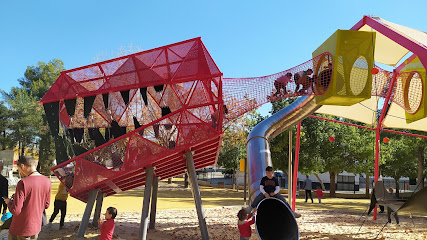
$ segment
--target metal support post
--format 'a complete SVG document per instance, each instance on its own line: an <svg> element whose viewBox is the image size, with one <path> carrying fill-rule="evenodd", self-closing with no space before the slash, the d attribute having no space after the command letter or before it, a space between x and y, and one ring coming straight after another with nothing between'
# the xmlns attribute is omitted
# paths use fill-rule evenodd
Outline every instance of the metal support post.
<svg viewBox="0 0 427 240"><path fill-rule="evenodd" d="M99 191L99 189L95 189L95 190L89 192L88 195L88 201L82 218L77 235L78 238L83 238L89 223L90 216L95 202L97 196Z"/></svg>
<svg viewBox="0 0 427 240"><path fill-rule="evenodd" d="M200 192L197 180L196 175L195 167L192 153L187 151L184 155L185 159L186 157L187 166L187 170L189 178L189 183L190 181L193 196L195 203L198 216L199 224L199 225L201 232L202 240L209 240L209 236L205 219L202 203Z"/></svg>
<svg viewBox="0 0 427 240"><path fill-rule="evenodd" d="M156 210L157 206L157 199L158 185L158 181L159 181L158 177L155 177L153 183L151 204L150 215L149 229L155 229Z"/></svg>
<svg viewBox="0 0 427 240"><path fill-rule="evenodd" d="M146 180L144 192L143 206L142 210L140 228L138 240L146 240L147 238L147 234L149 219L148 220L151 193L153 181L153 174L154 170L151 166L150 168L146 169Z"/></svg>
<svg viewBox="0 0 427 240"><path fill-rule="evenodd" d="M99 193L96 199L96 203L94 215L93 219L92 224L94 227L99 228L98 224L98 220L100 217L102 208L103 200L105 196L105 194L101 193L100 195Z"/></svg>
<svg viewBox="0 0 427 240"><path fill-rule="evenodd" d="M246 208L247 200L247 158L244 159L245 164L244 169L244 205Z"/></svg>
<svg viewBox="0 0 427 240"><path fill-rule="evenodd" d="M288 169L288 201L290 206L292 206L293 201L292 196L292 158L292 145L293 147L292 140L293 140L292 133L292 128L293 127L289 128L289 152Z"/></svg>

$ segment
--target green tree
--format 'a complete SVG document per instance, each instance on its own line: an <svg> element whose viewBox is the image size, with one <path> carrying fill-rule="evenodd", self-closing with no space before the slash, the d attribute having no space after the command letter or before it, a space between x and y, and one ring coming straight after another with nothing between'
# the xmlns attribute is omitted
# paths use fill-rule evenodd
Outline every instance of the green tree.
<svg viewBox="0 0 427 240"><path fill-rule="evenodd" d="M18 80L21 86L12 88L10 93L3 92L3 95L9 107L10 113L9 115L12 122L9 127L10 131L10 136L14 144L18 146L20 154L24 154L24 149L34 149L34 145L39 147L39 161L41 165L41 171L47 173L52 166L55 155L53 139L50 135L44 115L44 111L38 103L51 86L59 76L61 71L65 70L62 60L54 59L46 63L42 62L38 62L36 66L28 66L24 74L24 77Z"/></svg>
<svg viewBox="0 0 427 240"><path fill-rule="evenodd" d="M385 159L385 163L381 167L381 172L383 176L387 176L391 177L395 180L396 188L396 195L399 196L399 187L398 180L402 177L408 177L415 178L417 171L417 157L415 153L417 146L413 142L416 138L405 136L396 136L386 144L381 144L381 150L382 158Z"/></svg>
<svg viewBox="0 0 427 240"><path fill-rule="evenodd" d="M35 97L28 92L21 88L12 87L10 94L5 94L7 103L9 107L10 113L11 122L8 127L9 135L14 145L18 146L18 150L19 154L24 155L26 149L34 149L37 142L37 137L41 126L42 120L40 112L40 106L36 101Z"/></svg>
<svg viewBox="0 0 427 240"><path fill-rule="evenodd" d="M375 131L365 129L361 128L356 128L358 135L359 139L354 144L351 148L352 153L354 157L354 164L347 171L361 174L365 174L366 178L365 179L366 189L365 193L367 198L369 198L370 176L372 176L374 172L375 162Z"/></svg>
<svg viewBox="0 0 427 240"><path fill-rule="evenodd" d="M246 158L246 142L248 134L253 127L259 122L262 121L262 117L257 113L255 111L251 111L243 116L231 122L227 123L224 127L224 133L221 148L218 159L218 165L223 167L227 170L233 171L232 184L234 185L234 180L236 171L238 168L240 159Z"/></svg>
<svg viewBox="0 0 427 240"><path fill-rule="evenodd" d="M413 141L416 146L417 167L417 182L418 190L421 190L424 186L424 179L426 175L426 171L425 167L426 163L426 154L427 152L425 151L427 147L427 138L414 138ZM411 132L416 134L423 135L423 133L418 131L411 131Z"/></svg>
<svg viewBox="0 0 427 240"><path fill-rule="evenodd" d="M65 70L62 60L57 59L53 59L47 63L43 62L38 62L36 66L28 66L24 74L23 78L17 79L23 89L30 93L34 96L37 101L41 100L41 99L56 80L59 76L61 71Z"/></svg>
<svg viewBox="0 0 427 240"><path fill-rule="evenodd" d="M10 117L10 113L9 109L5 106L3 101L0 101L0 144L1 150L12 149L13 149L12 139L11 141L10 135L7 131L10 126L11 122Z"/></svg>

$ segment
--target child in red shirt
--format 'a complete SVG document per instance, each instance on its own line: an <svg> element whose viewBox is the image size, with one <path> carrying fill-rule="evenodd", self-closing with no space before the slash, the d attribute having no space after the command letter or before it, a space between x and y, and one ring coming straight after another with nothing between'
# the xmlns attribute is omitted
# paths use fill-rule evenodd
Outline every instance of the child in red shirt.
<svg viewBox="0 0 427 240"><path fill-rule="evenodd" d="M99 240L112 240L113 235L115 226L114 219L116 217L117 213L117 209L113 207L109 207L104 215L105 217L105 221L101 219L98 219L98 223L101 234L99 238Z"/></svg>
<svg viewBox="0 0 427 240"><path fill-rule="evenodd" d="M317 187L317 190L313 191L317 194L317 196L319 203L321 203L321 199L324 195L323 196L323 191L319 188L321 187Z"/></svg>
<svg viewBox="0 0 427 240"><path fill-rule="evenodd" d="M237 215L239 220L238 221L238 227L240 234L240 240L249 240L252 232L251 225L254 224L255 220L254 216L253 216L247 212L243 207L238 213ZM248 219L251 218L251 220Z"/></svg>

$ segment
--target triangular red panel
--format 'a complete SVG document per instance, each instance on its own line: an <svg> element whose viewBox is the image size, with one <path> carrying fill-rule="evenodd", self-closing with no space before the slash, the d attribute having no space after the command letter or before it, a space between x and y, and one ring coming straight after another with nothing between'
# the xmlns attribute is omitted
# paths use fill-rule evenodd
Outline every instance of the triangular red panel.
<svg viewBox="0 0 427 240"><path fill-rule="evenodd" d="M122 167L125 156L126 147L128 143L128 138L123 138L111 144L105 145L86 155L83 158L91 162L95 162L99 165L111 170L116 171L121 171Z"/></svg>
<svg viewBox="0 0 427 240"><path fill-rule="evenodd" d="M170 78L169 73L168 67L163 65L161 66L153 67L152 69L153 71L164 79L168 79Z"/></svg>
<svg viewBox="0 0 427 240"><path fill-rule="evenodd" d="M73 189L77 191L93 185L97 183L112 177L117 173L98 165L94 163L88 161L81 158L77 158L76 160L75 173Z"/></svg>
<svg viewBox="0 0 427 240"><path fill-rule="evenodd" d="M179 98L178 97L175 93L170 85L166 85L164 91L162 99L161 98L162 107L167 106L169 107L172 112L176 111L181 108L182 108L182 105Z"/></svg>
<svg viewBox="0 0 427 240"><path fill-rule="evenodd" d="M186 105L187 99L193 87L195 87L195 83L198 83L195 81L188 81L190 82L186 82L175 84L174 83L174 88L182 102Z"/></svg>
<svg viewBox="0 0 427 240"><path fill-rule="evenodd" d="M180 62L183 60L183 57L178 56L177 54L170 49L167 49L168 59L169 64L173 63Z"/></svg>
<svg viewBox="0 0 427 240"><path fill-rule="evenodd" d="M169 65L170 75L171 76L173 76L174 75L176 71L179 67L181 64L181 62L173 64L171 64Z"/></svg>
<svg viewBox="0 0 427 240"><path fill-rule="evenodd" d="M219 92L218 91L217 85L215 84L215 80L212 80L211 83L211 92L213 93L213 97L215 98L215 101L218 97Z"/></svg>
<svg viewBox="0 0 427 240"><path fill-rule="evenodd" d="M83 87L78 83L76 82L70 77L66 74L64 74L64 85L61 85L60 94L60 96L64 96L61 98L66 99L70 99L78 97L76 96L86 95L90 93L87 89ZM69 85L65 84L66 81Z"/></svg>
<svg viewBox="0 0 427 240"><path fill-rule="evenodd" d="M99 89L102 90L108 89L113 91L122 90L117 88L119 88L119 87L136 85L138 84L138 80L136 72L136 69L133 61L132 58L128 58L118 70L106 81L109 83Z"/></svg>
<svg viewBox="0 0 427 240"><path fill-rule="evenodd" d="M201 40L196 39L191 41L190 41L173 46L172 45L169 49L175 53L182 58L184 58L188 53L191 48Z"/></svg>
<svg viewBox="0 0 427 240"><path fill-rule="evenodd" d="M207 106L201 106L203 107L199 107L190 109L187 110L190 112L198 118L203 121L207 123L209 123L212 121L211 112L210 108Z"/></svg>
<svg viewBox="0 0 427 240"><path fill-rule="evenodd" d="M157 49L159 50L156 50L144 53L144 52L135 56L136 58L142 62L147 66L150 68L156 60L161 52L164 50L160 49Z"/></svg>
<svg viewBox="0 0 427 240"><path fill-rule="evenodd" d="M106 121L110 121L110 115L105 108L104 103L102 97L102 95L97 95L95 99L94 103L92 107L102 118L106 119Z"/></svg>
<svg viewBox="0 0 427 240"><path fill-rule="evenodd" d="M60 121L65 125L68 127L70 126L71 119L66 110L64 102L61 101L60 104Z"/></svg>
<svg viewBox="0 0 427 240"><path fill-rule="evenodd" d="M160 106L161 105L161 101L160 103L162 97L163 91L159 92L155 91L154 87L152 86L151 86L147 88L147 94L151 96L154 101ZM158 84L161 85L163 84Z"/></svg>
<svg viewBox="0 0 427 240"><path fill-rule="evenodd" d="M167 64L166 59L166 54L164 50L162 50L162 51L156 60L153 65L153 68L160 65L165 65Z"/></svg>
<svg viewBox="0 0 427 240"><path fill-rule="evenodd" d="M209 66L203 52L203 48L202 47L201 42L197 42L191 49L185 57L184 61L178 69L173 77L175 79L179 79L193 77L203 78L204 77L210 76L210 71Z"/></svg>
<svg viewBox="0 0 427 240"><path fill-rule="evenodd" d="M96 80L85 82L78 83L82 86L89 91L95 91L99 89L105 82L105 80L103 79L98 79L100 80Z"/></svg>
<svg viewBox="0 0 427 240"><path fill-rule="evenodd" d="M59 78L56 81L51 88L45 95L42 99L41 102L57 101L57 100L62 99L70 99L75 98L80 94L90 92L72 79L67 75L65 74L61 74Z"/></svg>
<svg viewBox="0 0 427 240"><path fill-rule="evenodd" d="M140 124L142 125L146 125L160 118L161 116L161 109L159 106L151 96L152 95L148 95L148 106L142 105L141 104L142 108L140 111L142 111L142 119L139 120ZM152 88L151 86L149 89Z"/></svg>
<svg viewBox="0 0 427 240"><path fill-rule="evenodd" d="M221 73L215 63L212 58L203 44L204 43L200 43L202 46L204 55L206 60L209 67L210 73L212 75L220 74Z"/></svg>
<svg viewBox="0 0 427 240"><path fill-rule="evenodd" d="M209 103L209 101L206 95L207 93L205 90L201 81L198 81L198 82L194 90L188 103L188 106L192 106Z"/></svg>
<svg viewBox="0 0 427 240"><path fill-rule="evenodd" d="M92 80L96 79L103 78L103 74L98 66L87 66L87 67L80 69L68 72L67 75L74 81L78 82Z"/></svg>
<svg viewBox="0 0 427 240"><path fill-rule="evenodd" d="M126 171L134 169L138 167L143 167L151 163L162 156L170 154L171 151L161 146L147 140L139 136L133 135L130 140L124 164L124 170Z"/></svg>
<svg viewBox="0 0 427 240"><path fill-rule="evenodd" d="M41 100L42 103L56 101L61 98L58 94L59 94L60 90L61 82L65 81L63 80L64 76L61 74L59 77L51 87L47 93L45 94Z"/></svg>
<svg viewBox="0 0 427 240"><path fill-rule="evenodd" d="M165 133L166 135L172 131L173 131L174 126L175 126L179 125L179 121L181 114L182 113L175 113L177 114L173 114L157 123L155 125L159 126L159 130L157 134L156 134L154 130L153 125L146 127L145 128L141 135L140 133L139 135L152 142L156 142L157 143L163 140L164 139L160 139L162 134ZM160 131L161 129L168 130L168 132L165 132L161 133ZM169 126L164 126L167 125Z"/></svg>
<svg viewBox="0 0 427 240"><path fill-rule="evenodd" d="M134 62L138 72L139 83L139 87L146 86L150 83L152 84L158 82L164 82L164 80L162 77L152 70L143 62L141 61L137 58L135 58L135 62Z"/></svg>
<svg viewBox="0 0 427 240"><path fill-rule="evenodd" d="M101 67L106 76L109 76L114 74L123 64L123 63L127 61L127 59L119 59L114 61L102 64L101 63Z"/></svg>
<svg viewBox="0 0 427 240"><path fill-rule="evenodd" d="M217 134L212 127L207 124L193 124L189 125L182 125L178 126L179 135L178 136L177 145L179 148L185 146L190 146L194 144L199 143L204 140L205 140L211 136L213 136Z"/></svg>
<svg viewBox="0 0 427 240"><path fill-rule="evenodd" d="M181 120L181 124L189 124L204 123L203 121L194 116L194 115L187 111L183 111L182 114Z"/></svg>

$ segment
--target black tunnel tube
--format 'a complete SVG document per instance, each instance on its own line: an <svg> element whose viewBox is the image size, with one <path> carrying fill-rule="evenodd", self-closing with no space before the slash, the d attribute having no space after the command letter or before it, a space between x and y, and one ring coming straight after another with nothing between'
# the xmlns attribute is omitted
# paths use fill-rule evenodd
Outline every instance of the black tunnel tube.
<svg viewBox="0 0 427 240"><path fill-rule="evenodd" d="M280 200L276 198L270 197L272 198L265 198L258 204L256 217L256 224L255 224L257 233L260 239L265 240L295 240L299 239L299 232L297 223L292 211L289 207Z"/></svg>

